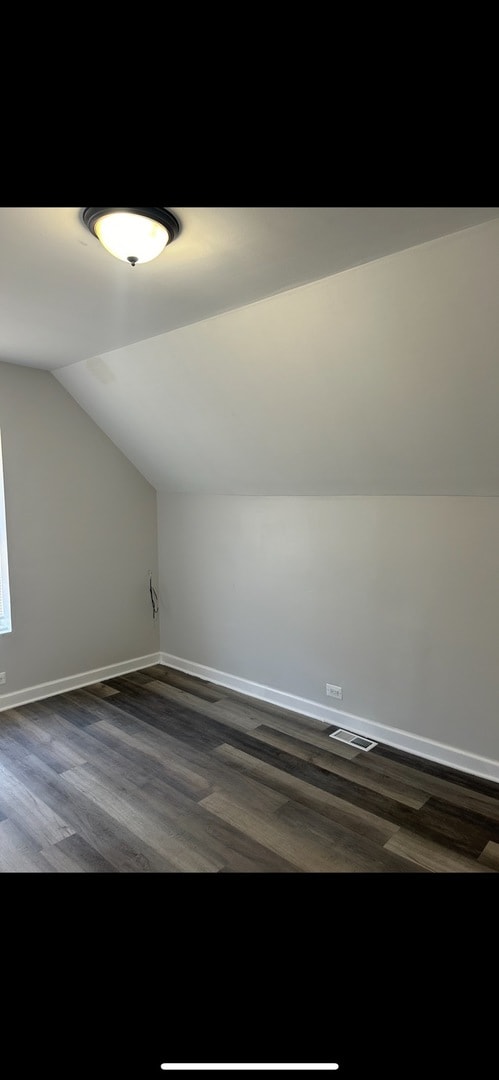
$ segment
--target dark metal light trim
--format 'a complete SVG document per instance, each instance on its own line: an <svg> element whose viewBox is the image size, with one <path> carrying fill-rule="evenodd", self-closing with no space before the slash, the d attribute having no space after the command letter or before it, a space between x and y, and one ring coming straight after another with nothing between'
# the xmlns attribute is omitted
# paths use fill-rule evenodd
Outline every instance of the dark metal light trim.
<svg viewBox="0 0 499 1080"><path fill-rule="evenodd" d="M88 207L83 210L82 218L83 222L92 234L96 236L95 229L95 225L102 216L117 212L123 212L135 214L150 218L164 226L168 233L170 243L177 237L180 231L180 224L173 214L164 207L135 207L131 208L127 207Z"/></svg>

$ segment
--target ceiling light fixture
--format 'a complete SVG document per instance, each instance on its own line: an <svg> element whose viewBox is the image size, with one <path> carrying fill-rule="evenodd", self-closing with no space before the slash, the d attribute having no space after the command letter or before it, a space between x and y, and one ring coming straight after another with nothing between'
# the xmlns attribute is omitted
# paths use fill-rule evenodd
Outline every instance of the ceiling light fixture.
<svg viewBox="0 0 499 1080"><path fill-rule="evenodd" d="M98 238L106 250L119 259L130 264L133 268L136 264L150 261L158 256L179 234L180 224L171 212L164 207L128 208L100 207L86 207L82 214L83 222L92 234Z"/></svg>

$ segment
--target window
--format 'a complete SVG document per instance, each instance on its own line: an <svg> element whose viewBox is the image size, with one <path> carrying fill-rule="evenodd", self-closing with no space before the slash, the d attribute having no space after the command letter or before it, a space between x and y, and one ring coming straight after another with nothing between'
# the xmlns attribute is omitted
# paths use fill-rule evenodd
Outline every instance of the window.
<svg viewBox="0 0 499 1080"><path fill-rule="evenodd" d="M1 439L0 434L0 634L8 632L12 630L10 607L10 596L8 572L8 566L7 543L5 509L3 478L3 469Z"/></svg>

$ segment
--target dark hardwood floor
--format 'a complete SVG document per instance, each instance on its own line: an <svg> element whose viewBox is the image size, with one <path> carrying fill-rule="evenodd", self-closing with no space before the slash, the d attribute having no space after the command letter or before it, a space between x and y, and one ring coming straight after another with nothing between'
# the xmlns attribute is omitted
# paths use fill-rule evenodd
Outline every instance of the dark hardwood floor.
<svg viewBox="0 0 499 1080"><path fill-rule="evenodd" d="M410 873L496 873L499 869L499 786L380 745L366 754L329 738L331 727L159 665L141 671L0 713L0 871L4 873Z"/></svg>

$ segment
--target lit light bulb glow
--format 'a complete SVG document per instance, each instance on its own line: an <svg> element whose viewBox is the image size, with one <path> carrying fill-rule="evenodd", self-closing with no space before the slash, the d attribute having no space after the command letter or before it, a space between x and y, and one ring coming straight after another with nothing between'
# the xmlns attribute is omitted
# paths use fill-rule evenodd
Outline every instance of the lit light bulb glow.
<svg viewBox="0 0 499 1080"><path fill-rule="evenodd" d="M165 249L169 238L167 230L162 224L141 215L122 212L115 212L103 216L95 223L95 233L106 250L119 259L126 262L131 260L141 263L150 261L158 256Z"/></svg>

